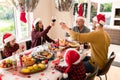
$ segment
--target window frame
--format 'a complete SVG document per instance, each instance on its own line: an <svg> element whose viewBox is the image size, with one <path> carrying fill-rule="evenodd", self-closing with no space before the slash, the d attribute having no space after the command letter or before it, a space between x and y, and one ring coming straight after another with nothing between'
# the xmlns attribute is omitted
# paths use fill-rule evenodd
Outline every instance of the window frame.
<svg viewBox="0 0 120 80"><path fill-rule="evenodd" d="M31 40L31 33L32 29L33 17L33 12L26 12L26 16L27 22L26 21L27 27L26 25L27 28L27 32L26 30L27 34L26 32L27 36L28 37L22 38L21 39L22 34L20 33L23 31L20 31L19 27L21 27L20 22L20 13L17 9L16 11L16 8L12 6L14 11L13 16L14 14L14 24L15 30L16 42L19 43L24 41ZM0 5L4 5L2 6L7 5L9 4L9 3L3 0L4 1L0 1ZM5 44L0 44L0 48L2 48L4 45ZM1 41L2 41L2 40L1 39Z"/></svg>

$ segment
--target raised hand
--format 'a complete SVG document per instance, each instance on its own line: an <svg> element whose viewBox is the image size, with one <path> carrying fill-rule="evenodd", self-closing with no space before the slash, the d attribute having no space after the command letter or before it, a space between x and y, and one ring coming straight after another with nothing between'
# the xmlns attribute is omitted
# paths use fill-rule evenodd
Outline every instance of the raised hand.
<svg viewBox="0 0 120 80"><path fill-rule="evenodd" d="M69 27L64 23L66 22L60 22L60 24L61 28L65 30L67 32L69 32Z"/></svg>

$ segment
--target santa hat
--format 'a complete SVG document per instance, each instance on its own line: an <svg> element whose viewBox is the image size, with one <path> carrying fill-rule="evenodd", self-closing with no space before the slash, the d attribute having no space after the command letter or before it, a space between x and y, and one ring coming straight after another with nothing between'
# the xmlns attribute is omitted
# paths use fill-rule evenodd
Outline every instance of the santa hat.
<svg viewBox="0 0 120 80"><path fill-rule="evenodd" d="M33 26L34 28L36 24L40 21L43 21L39 18L36 18L33 22Z"/></svg>
<svg viewBox="0 0 120 80"><path fill-rule="evenodd" d="M63 74L63 78L67 78L68 76L67 72L68 73L70 69L70 68L73 64L77 64L81 61L79 52L77 50L73 49L70 49L66 50L66 51L64 55L64 60L67 66L67 67L64 73Z"/></svg>
<svg viewBox="0 0 120 80"><path fill-rule="evenodd" d="M3 43L6 43L15 39L15 36L9 33L5 33L7 34L4 34L3 39Z"/></svg>
<svg viewBox="0 0 120 80"><path fill-rule="evenodd" d="M99 14L92 19L98 23L98 24L95 25L97 26L101 25L100 24L104 26L105 24L105 20L106 22L105 17L105 16L101 14Z"/></svg>
<svg viewBox="0 0 120 80"><path fill-rule="evenodd" d="M78 20L83 19L81 20L85 21L85 18L83 16L79 16L75 19Z"/></svg>

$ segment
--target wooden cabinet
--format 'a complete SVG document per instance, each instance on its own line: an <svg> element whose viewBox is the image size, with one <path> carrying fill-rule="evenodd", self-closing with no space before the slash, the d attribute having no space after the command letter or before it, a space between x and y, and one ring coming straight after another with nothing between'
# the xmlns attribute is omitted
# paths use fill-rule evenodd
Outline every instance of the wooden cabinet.
<svg viewBox="0 0 120 80"><path fill-rule="evenodd" d="M116 29L106 28L105 29L108 33L109 34L111 39L111 43L114 44L120 45L120 29Z"/></svg>

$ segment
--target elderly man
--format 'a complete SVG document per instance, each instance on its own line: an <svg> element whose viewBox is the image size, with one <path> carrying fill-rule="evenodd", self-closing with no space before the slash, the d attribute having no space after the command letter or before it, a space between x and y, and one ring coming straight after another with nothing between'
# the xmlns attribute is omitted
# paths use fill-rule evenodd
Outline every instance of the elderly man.
<svg viewBox="0 0 120 80"><path fill-rule="evenodd" d="M96 27L95 31L94 31L87 33L82 34L84 33L73 32L75 31L69 29L65 23L63 22L60 23L61 27L68 33L69 33L70 37L75 40L83 42L89 42L91 47L91 56L90 60L84 62L85 68L86 68L86 72L92 72L95 66L98 65L100 70L101 69L102 69L106 63L107 62L108 52L108 48L110 44L110 37L107 32L103 29L103 27L105 24L105 16L101 14L98 14L94 19L95 23L94 21L94 25L96 25Z"/></svg>
<svg viewBox="0 0 120 80"><path fill-rule="evenodd" d="M75 26L71 29L76 32L83 33L91 32L89 31L91 30L84 25L85 21L85 18L81 16L79 16L78 18L77 16L76 22L76 26ZM67 35L66 33L66 37L69 37L68 33Z"/></svg>

